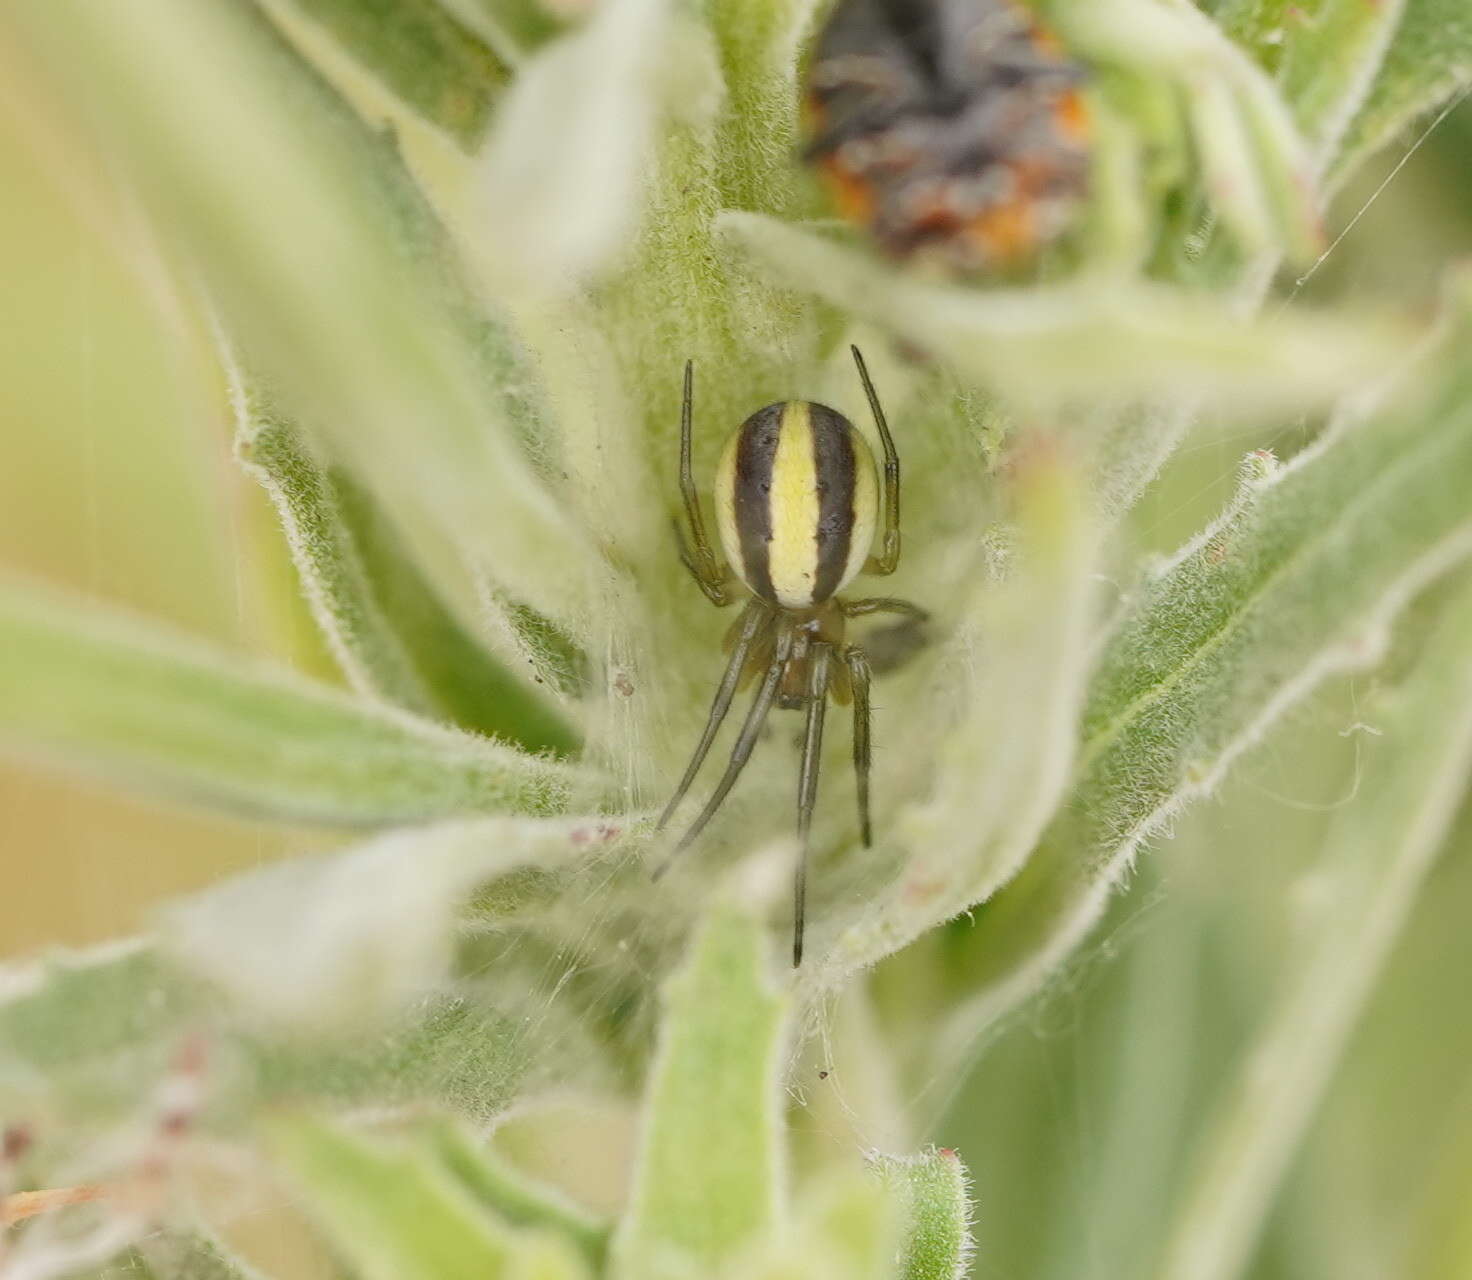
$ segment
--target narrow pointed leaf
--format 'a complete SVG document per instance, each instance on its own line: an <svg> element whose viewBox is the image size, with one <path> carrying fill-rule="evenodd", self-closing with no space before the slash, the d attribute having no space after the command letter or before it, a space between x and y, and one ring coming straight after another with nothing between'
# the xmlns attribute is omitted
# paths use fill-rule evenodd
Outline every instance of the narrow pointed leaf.
<svg viewBox="0 0 1472 1280"><path fill-rule="evenodd" d="M508 67L473 32L456 21L449 8L433 0L288 0L291 5L315 23L321 24L347 53L378 78L410 108L469 148L482 138L495 99L508 78Z"/></svg>
<svg viewBox="0 0 1472 1280"><path fill-rule="evenodd" d="M586 546L527 459L500 386L486 378L487 360L445 292L438 247L414 238L404 207L422 201L389 150L251 6L210 0L160 0L128 11L65 0L58 5L6 10L3 20L41 74L53 77L167 227L166 242L187 255L209 295L295 419L310 426L380 499L449 600L473 616L473 602L464 601L464 560L442 563L446 543L487 567L520 598L554 617L574 612L585 583L579 570Z"/></svg>
<svg viewBox="0 0 1472 1280"><path fill-rule="evenodd" d="M921 758L928 793L899 816L894 826L906 861L893 886L873 898L838 937L824 968L835 974L865 967L990 895L1015 873L1036 842L1068 786L1075 748L1076 725L1092 655L1098 540L1084 479L1077 462L1062 445L1041 441L1020 450L1014 466L1016 535L1006 579L998 583L981 574L954 642L962 694L950 693L951 704L961 709L951 722L932 725L933 748Z"/></svg>
<svg viewBox="0 0 1472 1280"><path fill-rule="evenodd" d="M233 878L166 909L162 924L163 937L186 971L211 980L246 1010L304 1030L352 1030L402 1012L414 1000L442 988L449 976L458 912L475 886L525 866L543 870L565 866L581 855L590 823L566 820L491 818L429 825L383 834L340 853L287 860Z"/></svg>
<svg viewBox="0 0 1472 1280"><path fill-rule="evenodd" d="M1420 587L1472 552L1472 517L1464 497L1472 476L1472 379L1455 366L1434 388L1333 436L1281 469L1264 453L1248 458L1239 498L1227 514L1146 584L1105 650L1085 709L1077 780L1055 821L1020 875L978 914L967 969L975 994L951 1019L949 1051L963 1054L979 1030L1033 991L1089 930L1140 846L1186 803L1209 792L1233 761L1328 674L1372 665L1383 650L1385 630ZM1417 381L1439 380L1422 365Z"/></svg>
<svg viewBox="0 0 1472 1280"><path fill-rule="evenodd" d="M471 730L508 736L533 750L554 749L566 755L574 745L573 736L550 705L493 660L461 627L397 546L392 528L371 498L349 475L320 461L303 434L236 365L228 364L237 422L237 452L244 465L264 487L277 510L311 609L343 671L355 688L408 709L455 722Z"/></svg>
<svg viewBox="0 0 1472 1280"><path fill-rule="evenodd" d="M1472 10L1460 0L1405 0L1403 16L1369 95L1352 123L1334 171L1335 183L1343 181L1367 157L1407 133L1417 121L1460 100L1472 85ZM1406 136L1407 146L1415 140Z"/></svg>
<svg viewBox="0 0 1472 1280"><path fill-rule="evenodd" d="M306 1208L353 1273L365 1280L439 1280L506 1277L517 1246L513 1231L500 1222L426 1152L411 1145L359 1135L322 1120L296 1116L276 1123L271 1144L274 1155L300 1190Z"/></svg>
<svg viewBox="0 0 1472 1280"><path fill-rule="evenodd" d="M555 1189L526 1176L487 1142L477 1140L458 1124L445 1120L435 1127L430 1137L441 1160L476 1196L510 1222L518 1226L535 1227L555 1234L573 1244L590 1264L600 1265L607 1250L609 1227Z"/></svg>
<svg viewBox="0 0 1472 1280"><path fill-rule="evenodd" d="M636 231L643 165L660 103L667 17L665 0L608 0L580 30L548 45L524 66L500 110L482 159L484 251L494 257L494 272L523 290L554 293L569 289L604 266Z"/></svg>
<svg viewBox="0 0 1472 1280"><path fill-rule="evenodd" d="M777 1225L784 1188L781 1062L786 1002L774 989L768 970L766 934L754 918L727 907L718 909L695 938L688 959L667 987L665 1016L646 1101L646 1113L631 1200L614 1242L613 1275L628 1280L652 1280L665 1275L707 1274L752 1247Z"/></svg>
<svg viewBox="0 0 1472 1280"><path fill-rule="evenodd" d="M563 807L578 771L498 744L365 704L335 689L228 656L148 624L11 582L0 585L0 738L16 753L195 803L267 819L341 826L374 826L459 814L506 812L547 813Z"/></svg>
<svg viewBox="0 0 1472 1280"><path fill-rule="evenodd" d="M814 233L754 215L729 213L719 223L776 279L803 287L924 349L970 380L1027 403L1056 407L1081 398L1166 394L1228 395L1241 413L1323 405L1388 369L1408 348L1411 331L1387 319L1285 311L1269 319L1248 323L1219 302L1156 284L1087 280L1027 289L981 291L931 283L904 275Z"/></svg>
<svg viewBox="0 0 1472 1280"><path fill-rule="evenodd" d="M1472 768L1472 593L1464 584L1444 609L1444 615L1411 674L1364 710L1377 729L1354 802L1337 814L1326 837L1321 865L1314 873L1322 889L1310 940L1285 977L1273 1007L1246 1053L1205 1134L1176 1219L1161 1274L1163 1280L1226 1280L1243 1274L1292 1156L1314 1115L1354 1028L1408 919L1465 793Z"/></svg>

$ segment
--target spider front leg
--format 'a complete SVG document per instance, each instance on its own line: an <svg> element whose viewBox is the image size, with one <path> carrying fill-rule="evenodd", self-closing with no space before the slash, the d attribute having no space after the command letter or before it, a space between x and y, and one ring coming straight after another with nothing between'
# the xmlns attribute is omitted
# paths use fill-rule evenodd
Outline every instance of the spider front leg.
<svg viewBox="0 0 1472 1280"><path fill-rule="evenodd" d="M900 559L900 465L897 451L875 389L862 356L856 346L850 347L880 435L884 457L881 526L879 536L880 551L877 556L871 555L865 565L865 572L880 575L894 573Z"/></svg>
<svg viewBox="0 0 1472 1280"><path fill-rule="evenodd" d="M807 868L809 856L811 821L816 802L824 723L829 687L832 646L818 642L811 647L809 659L806 726L803 743L798 798L798 823L799 853L795 875L794 902L793 968L800 967L803 953Z"/></svg>
<svg viewBox="0 0 1472 1280"><path fill-rule="evenodd" d="M724 606L733 599L724 588L730 577L728 570L716 557L705 528L698 491L693 478L692 454L693 362L688 360L685 367L682 403L680 461L680 485L686 515L693 541L693 552L678 529L681 559L709 600L717 606Z"/></svg>

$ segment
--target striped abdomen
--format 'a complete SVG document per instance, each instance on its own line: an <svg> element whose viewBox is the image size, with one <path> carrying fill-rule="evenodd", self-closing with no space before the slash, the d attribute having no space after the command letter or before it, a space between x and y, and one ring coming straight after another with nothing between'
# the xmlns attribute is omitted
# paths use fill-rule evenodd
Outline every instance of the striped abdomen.
<svg viewBox="0 0 1472 1280"><path fill-rule="evenodd" d="M877 521L878 488L873 458L865 441L842 414L818 403L796 401L769 405L750 416L729 440L719 466L715 493L719 530L727 559L741 580L759 597L789 608L805 608L825 601L859 573L869 553Z"/></svg>

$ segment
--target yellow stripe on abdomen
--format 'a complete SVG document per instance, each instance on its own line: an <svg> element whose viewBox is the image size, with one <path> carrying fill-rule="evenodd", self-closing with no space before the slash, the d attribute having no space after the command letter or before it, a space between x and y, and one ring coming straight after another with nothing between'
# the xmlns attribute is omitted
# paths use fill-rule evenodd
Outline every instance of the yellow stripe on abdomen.
<svg viewBox="0 0 1472 1280"><path fill-rule="evenodd" d="M819 499L810 414L806 402L790 402L783 407L781 429L771 471L770 510L771 541L769 545L768 568L774 596L785 607L800 608L812 605L818 570L818 548L816 536L819 516Z"/></svg>

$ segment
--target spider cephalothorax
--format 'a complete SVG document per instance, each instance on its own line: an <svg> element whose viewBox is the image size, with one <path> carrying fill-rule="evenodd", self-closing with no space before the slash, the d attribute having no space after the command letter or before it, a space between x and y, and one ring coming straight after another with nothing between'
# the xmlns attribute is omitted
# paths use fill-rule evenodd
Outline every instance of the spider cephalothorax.
<svg viewBox="0 0 1472 1280"><path fill-rule="evenodd" d="M883 443L883 493L871 453L861 434L836 410L808 401L779 402L755 411L733 434L722 455L716 482L717 523L727 563L719 561L707 536L691 464L692 368L686 365L681 434L681 486L694 547L682 548L682 559L712 603L725 606L735 597L727 589L733 576L752 594L730 635L731 654L700 741L658 825L663 829L693 781L740 686L748 679L760 680L725 772L703 809L671 853L670 861L694 841L734 785L773 706L807 710L798 793L798 829L802 850L795 881L794 965L802 958L808 836L815 800L827 697L854 705L854 753L862 842L870 843L869 788L870 754L869 663L861 647L846 642L846 619L875 612L897 612L923 619L924 610L890 597L843 601L835 594L860 572L891 574L899 561L899 461L889 429L860 352L852 351ZM879 531L879 554L869 554Z"/></svg>

